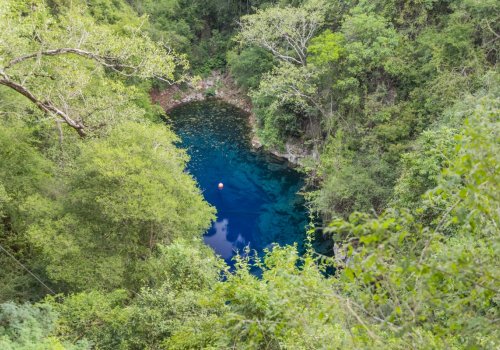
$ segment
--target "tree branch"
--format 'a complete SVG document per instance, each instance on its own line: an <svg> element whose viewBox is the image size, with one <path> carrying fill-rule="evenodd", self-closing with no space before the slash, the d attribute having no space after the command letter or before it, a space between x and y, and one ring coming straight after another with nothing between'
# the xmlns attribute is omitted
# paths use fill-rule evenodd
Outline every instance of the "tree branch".
<svg viewBox="0 0 500 350"><path fill-rule="evenodd" d="M41 56L54 56L68 54L73 54L84 57L92 59L107 67L114 68L130 68L134 69L136 67L119 64L113 61L118 58L108 56L104 56L88 51L75 48L58 48L60 49L55 49L37 52L21 56L11 60L5 68L9 68L18 63L34 58Z"/></svg>
<svg viewBox="0 0 500 350"><path fill-rule="evenodd" d="M38 98L30 91L25 87L11 80L4 72L0 70L0 84L8 87L15 91L24 96L37 106L40 110L48 114L52 114L60 117L64 120L66 124L75 129L79 135L83 137L87 135L84 129L84 125L79 122L72 119L64 112L58 108L48 101L42 101Z"/></svg>

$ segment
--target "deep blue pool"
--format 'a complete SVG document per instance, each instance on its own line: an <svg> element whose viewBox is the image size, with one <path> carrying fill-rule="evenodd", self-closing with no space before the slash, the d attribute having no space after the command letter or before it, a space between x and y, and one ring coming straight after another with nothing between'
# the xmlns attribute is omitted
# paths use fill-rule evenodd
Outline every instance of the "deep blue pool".
<svg viewBox="0 0 500 350"><path fill-rule="evenodd" d="M186 148L191 158L187 168L198 182L206 200L217 208L217 219L204 237L205 242L230 264L234 255L248 246L259 253L277 243L281 245L297 243L301 247L305 238L305 227L308 219L304 199L298 193L303 185L302 175L289 167L288 163L263 152L252 150L250 142L250 128L247 115L239 109L217 100L202 102L195 102L177 108L169 113L174 130L182 139L181 147ZM222 190L217 189L219 183L225 184Z"/></svg>

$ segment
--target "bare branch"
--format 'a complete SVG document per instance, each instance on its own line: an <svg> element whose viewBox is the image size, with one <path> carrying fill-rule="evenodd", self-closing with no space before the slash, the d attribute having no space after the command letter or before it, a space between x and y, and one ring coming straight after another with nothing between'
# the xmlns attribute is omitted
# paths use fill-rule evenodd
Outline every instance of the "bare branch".
<svg viewBox="0 0 500 350"><path fill-rule="evenodd" d="M11 60L5 67L6 70L17 64L33 58L36 58L42 56L57 56L61 55L72 54L94 60L103 66L109 68L122 75L129 77L133 76L139 69L140 65L136 66L119 63L120 57L105 56L92 52L75 48L57 48L59 49L46 50L21 56ZM128 70L127 72L123 70Z"/></svg>
<svg viewBox="0 0 500 350"><path fill-rule="evenodd" d="M485 20L483 21L487 24L486 25L489 30L496 38L495 40L500 39L500 35L496 33L497 32L493 30L490 25L489 21Z"/></svg>
<svg viewBox="0 0 500 350"><path fill-rule="evenodd" d="M21 56L10 61L8 65L4 68L9 68L14 65L29 59L39 57L40 55L49 56L53 56L67 54L74 54L96 60L107 65L107 61L112 60L112 57L101 56L91 52L79 49L73 48L58 48L60 49L47 50Z"/></svg>

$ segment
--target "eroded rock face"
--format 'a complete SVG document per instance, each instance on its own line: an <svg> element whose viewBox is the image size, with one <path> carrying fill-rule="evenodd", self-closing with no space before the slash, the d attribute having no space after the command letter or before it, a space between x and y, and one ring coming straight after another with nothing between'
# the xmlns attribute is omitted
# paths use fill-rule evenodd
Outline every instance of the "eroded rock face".
<svg viewBox="0 0 500 350"><path fill-rule="evenodd" d="M262 148L263 146L261 142L258 137L257 137L254 132L254 135L252 135L251 142L253 148L257 150Z"/></svg>
<svg viewBox="0 0 500 350"><path fill-rule="evenodd" d="M283 150L273 149L269 149L269 151L276 156L287 159L291 163L295 165L301 165L302 160L306 158L312 158L319 161L319 152L313 148L313 150L305 149L302 142L299 140L291 140L287 141Z"/></svg>
<svg viewBox="0 0 500 350"><path fill-rule="evenodd" d="M229 74L222 74L219 72L213 72L212 75L194 84L183 87L176 85L161 91L155 90L151 92L151 97L154 102L159 104L167 113L179 106L196 101L202 101L208 98L216 98L233 105L248 113L249 117L249 122L252 128L251 143L254 149L262 149L263 145L256 132L256 117L253 112L251 102L247 95L240 89L236 85ZM286 159L292 164L299 165L304 158L311 158L316 159L320 156L317 151L305 149L303 143L299 140L289 140L285 145L283 150L272 148L268 149L269 152L278 157Z"/></svg>
<svg viewBox="0 0 500 350"><path fill-rule="evenodd" d="M229 74L222 74L219 72L213 72L212 75L194 84L182 87L177 84L165 90L155 90L151 92L151 97L154 102L159 104L167 113L179 106L192 102L205 100L208 98L216 98L235 106L248 113L249 117L249 122L252 127L252 147L260 150L263 146L256 133L256 118L252 110L252 105L250 100L246 94L240 89L236 85Z"/></svg>
<svg viewBox="0 0 500 350"><path fill-rule="evenodd" d="M243 110L252 115L252 106L250 101L246 94L238 88L232 79L229 74L222 74L219 72L213 72L211 76L194 83L189 84L182 88L177 84L165 90L160 91L156 90L151 92L151 96L154 102L159 103L167 113L173 109L183 104L198 101L202 101L208 98L218 98Z"/></svg>

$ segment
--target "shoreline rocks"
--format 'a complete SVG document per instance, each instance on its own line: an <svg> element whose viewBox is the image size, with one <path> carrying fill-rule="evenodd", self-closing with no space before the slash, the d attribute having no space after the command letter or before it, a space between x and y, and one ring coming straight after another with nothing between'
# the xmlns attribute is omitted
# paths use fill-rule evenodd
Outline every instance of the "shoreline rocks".
<svg viewBox="0 0 500 350"><path fill-rule="evenodd" d="M256 117L252 110L252 106L251 102L244 92L239 89L229 74L222 74L219 72L213 72L210 76L192 85L184 86L174 85L167 89L163 90L154 90L150 92L151 99L162 107L166 113L185 104L198 101L203 101L209 98L216 98L235 106L249 114L249 122L252 128L251 141L252 147L257 150L261 150L263 145L256 133ZM272 148L265 150L278 157L285 159L293 165L300 165L303 158L315 155L300 147L301 143L290 140L285 145L285 149L282 151Z"/></svg>

